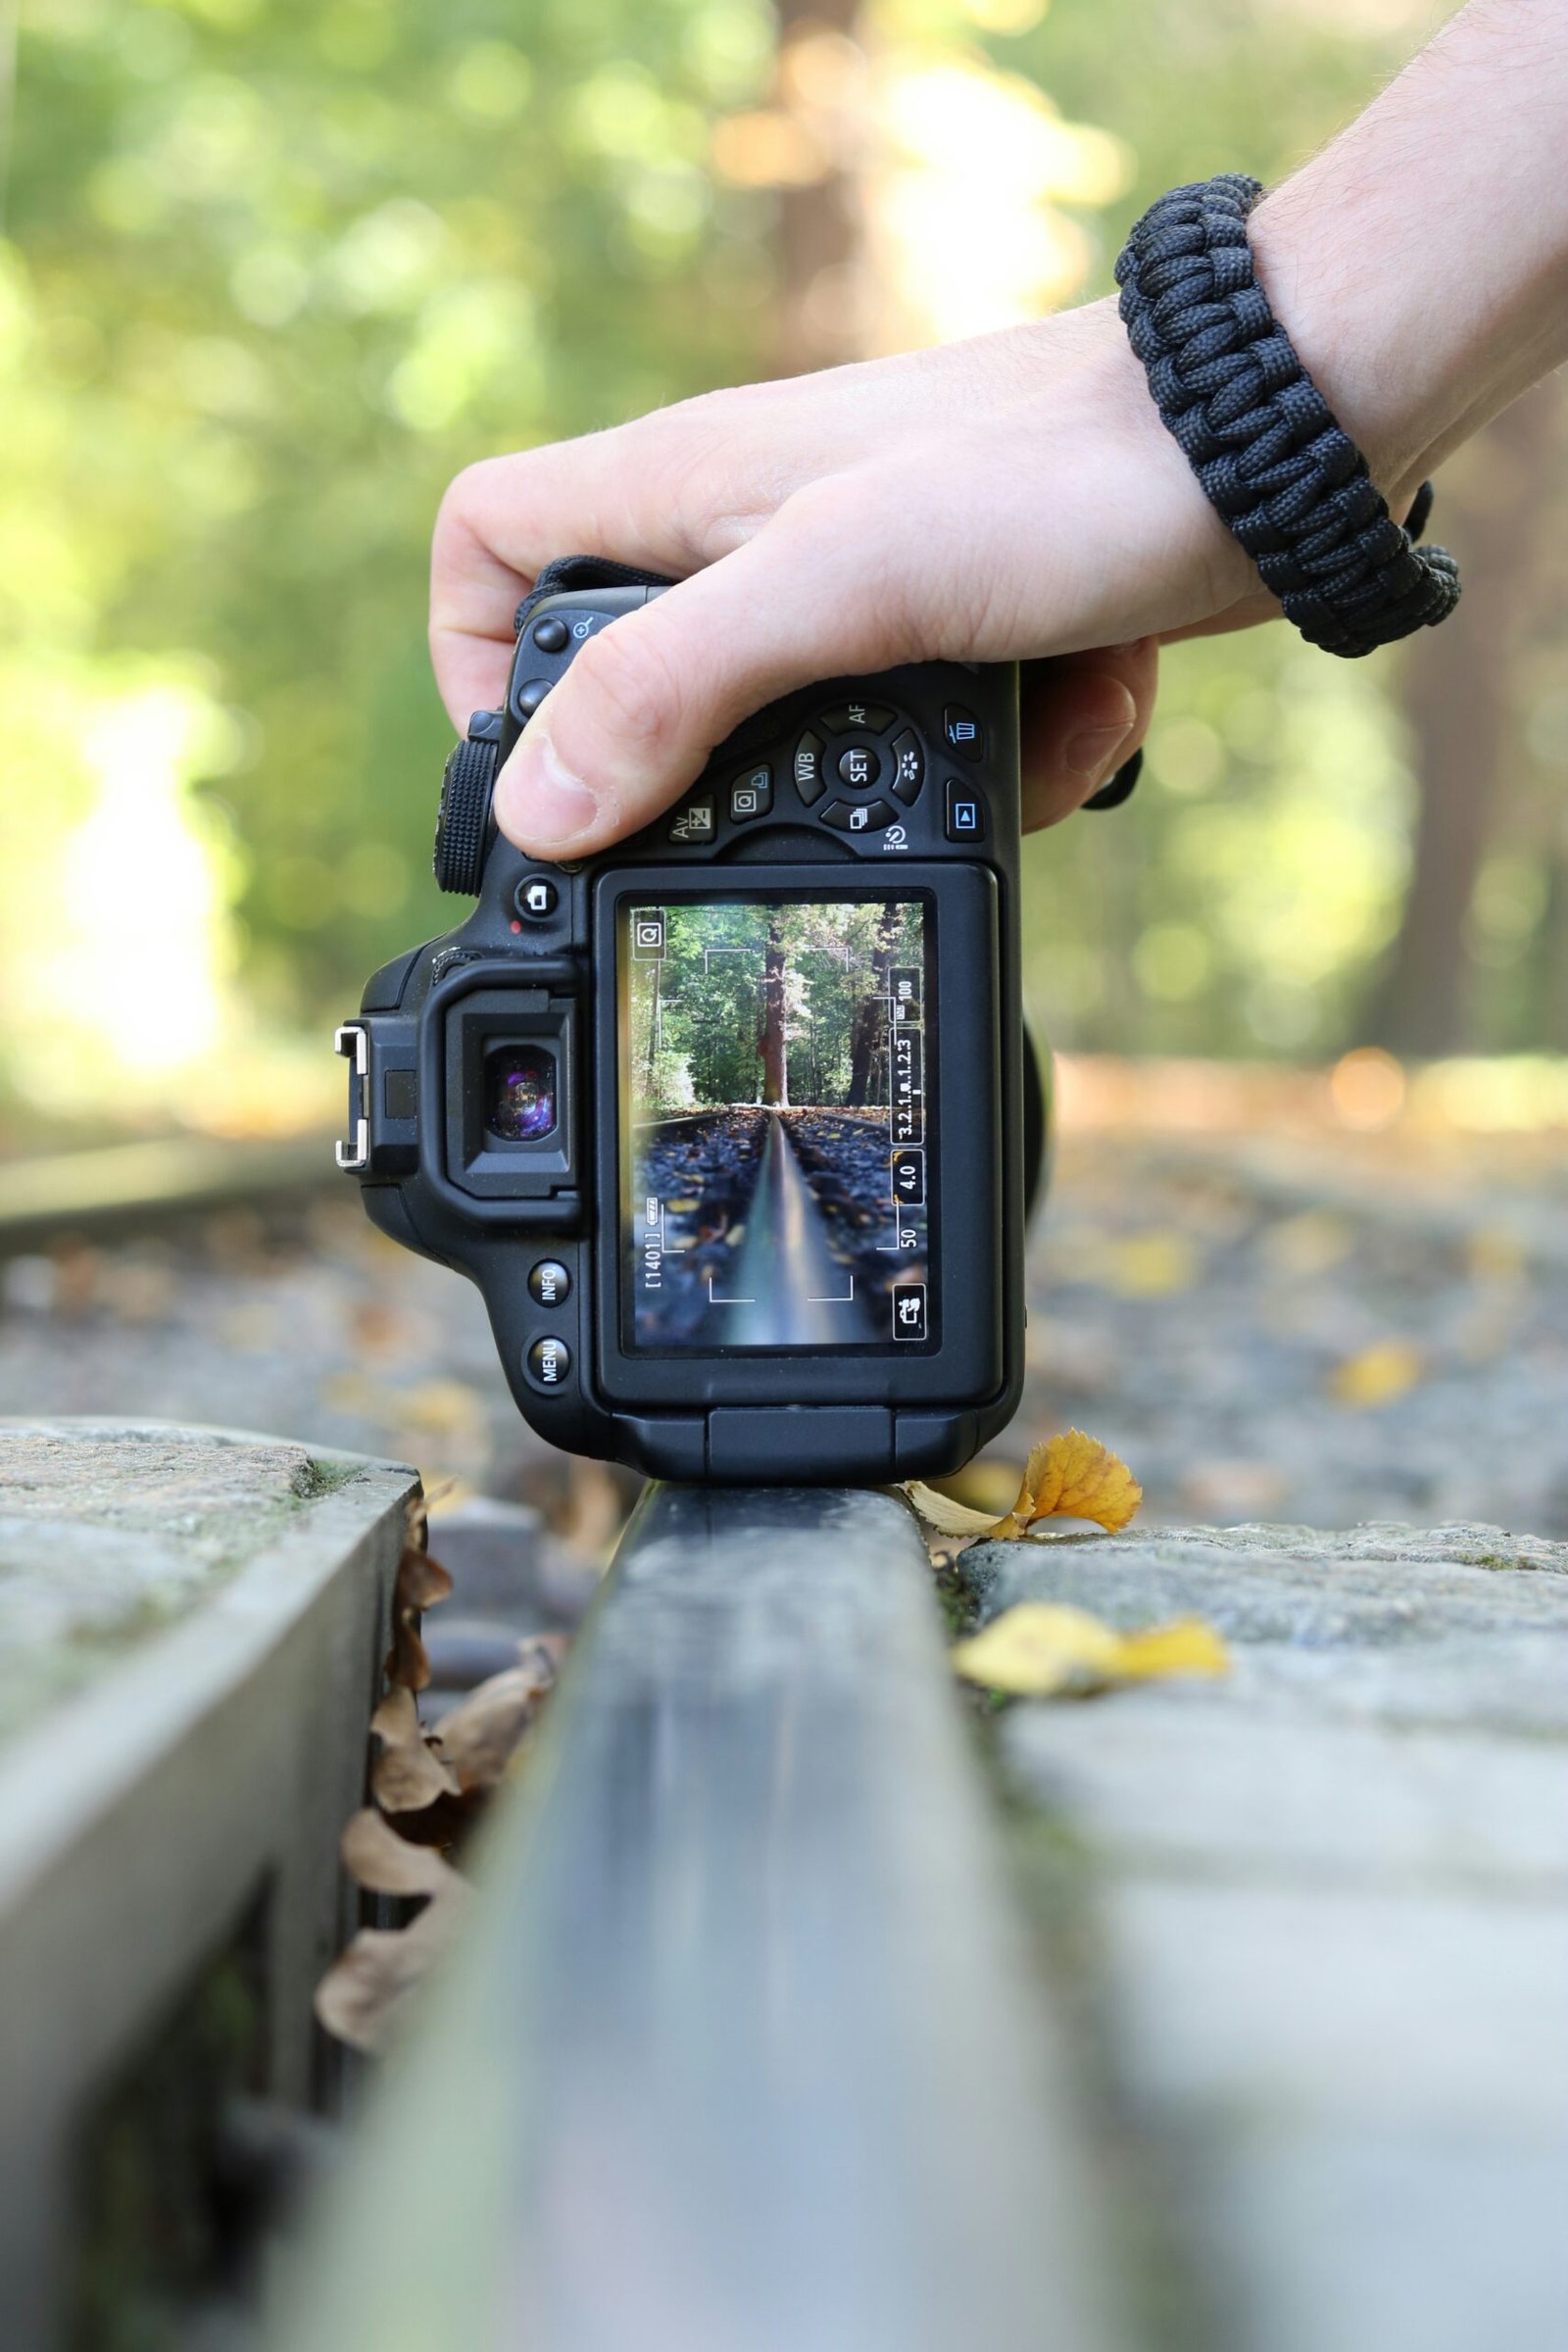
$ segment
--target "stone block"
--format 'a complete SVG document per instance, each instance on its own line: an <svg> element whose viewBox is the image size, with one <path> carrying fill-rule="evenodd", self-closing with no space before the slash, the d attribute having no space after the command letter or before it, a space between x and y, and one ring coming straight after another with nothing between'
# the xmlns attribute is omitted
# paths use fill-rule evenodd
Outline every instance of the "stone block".
<svg viewBox="0 0 1568 2352"><path fill-rule="evenodd" d="M141 2263L157 2210L157 2163L137 2139L138 2121L178 2110L181 2139L217 2127L211 2104L229 2092L304 2106L324 2087L310 1994L347 1921L336 1840L365 1785L368 1713L376 1692L413 1470L216 1431L90 1422L0 1424L0 1643L5 1653L0 1767L0 2268L7 2289L7 2343L24 2352L60 2340L77 2280L114 2294L117 2265Z"/></svg>

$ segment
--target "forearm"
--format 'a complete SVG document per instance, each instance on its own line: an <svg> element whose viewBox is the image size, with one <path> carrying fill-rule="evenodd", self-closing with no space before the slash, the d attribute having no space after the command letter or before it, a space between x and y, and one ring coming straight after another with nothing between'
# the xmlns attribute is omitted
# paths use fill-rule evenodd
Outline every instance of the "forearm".
<svg viewBox="0 0 1568 2352"><path fill-rule="evenodd" d="M1394 508L1402 513L1420 480L1451 450L1568 354L1568 0L1473 0L1346 132L1260 205L1249 225L1257 266L1275 313Z"/></svg>

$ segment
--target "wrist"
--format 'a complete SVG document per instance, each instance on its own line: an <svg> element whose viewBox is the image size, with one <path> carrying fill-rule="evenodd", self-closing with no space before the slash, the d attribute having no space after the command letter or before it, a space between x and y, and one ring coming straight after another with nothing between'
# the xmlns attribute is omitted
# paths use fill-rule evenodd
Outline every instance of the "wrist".
<svg viewBox="0 0 1568 2352"><path fill-rule="evenodd" d="M1568 354L1568 182L1554 162L1561 108L1568 91L1563 0L1516 0L1508 11L1464 10L1346 133L1259 204L1248 224L1256 273L1284 329L1396 516L1402 515L1417 486L1451 451Z"/></svg>
<svg viewBox="0 0 1568 2352"><path fill-rule="evenodd" d="M1371 477L1396 518L1402 519L1420 483L1474 425L1464 420L1478 390L1477 367L1485 360L1461 318L1435 320L1431 293L1404 254L1393 262L1346 234L1329 208L1314 203L1311 185L1291 182L1262 201L1249 225L1254 267L1271 308L1339 423L1363 455Z"/></svg>

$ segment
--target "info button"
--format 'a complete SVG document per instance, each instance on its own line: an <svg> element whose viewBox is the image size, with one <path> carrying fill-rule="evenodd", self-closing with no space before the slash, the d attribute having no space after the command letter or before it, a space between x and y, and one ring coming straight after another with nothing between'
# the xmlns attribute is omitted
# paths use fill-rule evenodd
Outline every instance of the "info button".
<svg viewBox="0 0 1568 2352"><path fill-rule="evenodd" d="M550 1308L564 1304L570 1293L571 1281L569 1269L557 1259L543 1259L533 1265L526 1280L530 1296L537 1304Z"/></svg>

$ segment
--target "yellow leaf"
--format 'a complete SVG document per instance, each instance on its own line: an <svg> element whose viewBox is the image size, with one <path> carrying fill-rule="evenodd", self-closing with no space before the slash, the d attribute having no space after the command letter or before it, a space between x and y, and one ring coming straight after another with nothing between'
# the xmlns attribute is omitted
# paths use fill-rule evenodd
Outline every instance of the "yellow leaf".
<svg viewBox="0 0 1568 2352"><path fill-rule="evenodd" d="M1131 1522L1143 1498L1142 1490L1121 1459L1100 1442L1075 1429L1055 1437L1031 1450L1014 1517L1023 1529L1051 1516L1088 1519L1115 1533Z"/></svg>
<svg viewBox="0 0 1568 2352"><path fill-rule="evenodd" d="M1330 1392L1338 1402L1360 1409L1376 1408L1399 1397L1421 1379L1425 1367L1422 1353L1411 1342L1390 1340L1374 1344L1344 1361L1331 1377Z"/></svg>
<svg viewBox="0 0 1568 2352"><path fill-rule="evenodd" d="M1201 1619L1186 1619L1135 1632L1124 1637L1121 1646L1120 1672L1123 1679L1138 1680L1187 1674L1221 1676L1229 1672L1230 1660L1226 1642L1213 1627Z"/></svg>
<svg viewBox="0 0 1568 2352"><path fill-rule="evenodd" d="M908 1482L904 1489L917 1512L937 1533L954 1538L986 1537L1008 1541L1045 1519L1059 1517L1088 1519L1114 1533L1130 1523L1143 1498L1143 1491L1120 1458L1102 1444L1079 1431L1069 1431L1034 1447L1029 1457L1013 1509L998 1518L958 1502L918 1481Z"/></svg>
<svg viewBox="0 0 1568 2352"><path fill-rule="evenodd" d="M1221 1675L1229 1670L1228 1652L1221 1637L1201 1620L1186 1620L1123 1635L1086 1611L1060 1604L1023 1603L1011 1607L979 1634L956 1645L952 1654L956 1671L965 1679L990 1690L1020 1696L1087 1695L1125 1682L1183 1674Z"/></svg>

